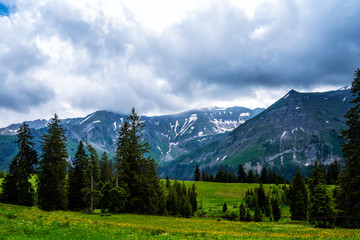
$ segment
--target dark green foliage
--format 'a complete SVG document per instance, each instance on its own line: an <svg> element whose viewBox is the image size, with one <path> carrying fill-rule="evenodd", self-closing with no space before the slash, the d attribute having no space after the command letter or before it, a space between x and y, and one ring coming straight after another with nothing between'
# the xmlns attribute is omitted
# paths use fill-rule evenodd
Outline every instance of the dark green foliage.
<svg viewBox="0 0 360 240"><path fill-rule="evenodd" d="M345 117L348 128L340 133L345 141L342 151L345 158L345 166L339 177L339 184L337 200L339 213L339 217L337 221L338 224L346 227L359 228L360 226L360 206L359 202L360 196L360 133L360 69L357 69L354 75L354 79L352 83L351 93L353 94L354 98L351 102L354 106L346 113Z"/></svg>
<svg viewBox="0 0 360 240"><path fill-rule="evenodd" d="M235 183L237 179L235 175L236 174L234 174L223 169L219 169L218 173L216 174L215 181L216 182L231 183Z"/></svg>
<svg viewBox="0 0 360 240"><path fill-rule="evenodd" d="M126 210L126 204L128 196L128 192L127 188L122 187L118 186L119 187L113 187L110 191L110 203L108 207L109 211L115 213L125 212Z"/></svg>
<svg viewBox="0 0 360 240"><path fill-rule="evenodd" d="M0 173L0 179L3 178L7 177L6 176L6 171L5 170L1 170Z"/></svg>
<svg viewBox="0 0 360 240"><path fill-rule="evenodd" d="M309 180L309 196L310 200L309 209L309 222L319 227L329 227L333 226L335 214L332 205L333 205L332 200L327 190L326 185L326 176L323 167L316 162L313 170L311 176Z"/></svg>
<svg viewBox="0 0 360 240"><path fill-rule="evenodd" d="M64 128L60 124L60 120L56 114L48 125L48 133L42 135L42 139L41 146L42 152L38 177L38 199L39 207L44 210L48 210L67 209L68 201L66 189L66 168L67 164L66 160L68 156L66 147L67 146Z"/></svg>
<svg viewBox="0 0 360 240"><path fill-rule="evenodd" d="M69 204L68 208L71 210L82 210L86 208L86 205L84 201L84 197L82 191L86 186L86 178L85 173L88 162L88 157L85 151L85 148L82 141L80 141L78 147L73 163L73 167L71 169L70 167L68 185L69 185L68 196Z"/></svg>
<svg viewBox="0 0 360 240"><path fill-rule="evenodd" d="M251 213L249 209L246 210L246 215L245 220L246 222L250 222L252 219Z"/></svg>
<svg viewBox="0 0 360 240"><path fill-rule="evenodd" d="M267 169L264 167L263 167L261 172L260 181L261 182L265 184L268 183L268 176Z"/></svg>
<svg viewBox="0 0 360 240"><path fill-rule="evenodd" d="M254 173L252 169L251 168L248 172L247 181L247 183L255 183L256 181Z"/></svg>
<svg viewBox="0 0 360 240"><path fill-rule="evenodd" d="M89 144L88 143L87 148L87 149L90 155L87 164L85 174L85 184L86 182L85 189L82 190L86 194L85 197L88 200L86 205L89 206L90 212L93 212L94 208L94 204L96 206L100 196L100 188L99 184L100 182L99 161L97 153L95 149Z"/></svg>
<svg viewBox="0 0 360 240"><path fill-rule="evenodd" d="M169 188L171 184L168 176L166 176L166 189L170 189Z"/></svg>
<svg viewBox="0 0 360 240"><path fill-rule="evenodd" d="M289 194L290 205L291 219L294 220L305 220L307 217L308 199L308 195L304 180L300 173L300 171L297 171L295 176L294 177L290 187Z"/></svg>
<svg viewBox="0 0 360 240"><path fill-rule="evenodd" d="M118 186L119 178L123 180L128 187L129 191L129 197L126 206L126 210L129 212L137 212L142 213L157 214L164 211L162 201L158 201L164 199L162 190L160 184L160 180L157 175L157 165L152 157L146 157L150 152L149 144L143 137L143 133L144 125L139 117L133 108L131 113L122 127L120 131L120 135L118 140L117 153L117 163L116 186Z"/></svg>
<svg viewBox="0 0 360 240"><path fill-rule="evenodd" d="M254 221L259 222L261 222L263 220L263 216L259 207L257 205L254 212Z"/></svg>
<svg viewBox="0 0 360 240"><path fill-rule="evenodd" d="M24 122L21 126L17 132L18 139L16 142L18 145L19 151L15 157L10 165L10 169L9 174L5 177L3 185L3 192L1 197L2 201L7 203L16 204L27 206L32 206L34 201L34 191L30 182L29 183L30 174L35 173L34 166L38 162L37 153L34 149L34 143L30 142L34 137L31 135L29 126Z"/></svg>
<svg viewBox="0 0 360 240"><path fill-rule="evenodd" d="M193 184L191 188L188 189L188 195L190 203L192 207L192 213L195 213L197 210L197 196L195 184Z"/></svg>
<svg viewBox="0 0 360 240"><path fill-rule="evenodd" d="M14 159L10 164L9 168L9 172L5 178L2 184L2 188L1 201L5 203L14 204L18 204L18 196L17 181L16 177L17 167L17 161Z"/></svg>
<svg viewBox="0 0 360 240"><path fill-rule="evenodd" d="M240 208L240 212L239 213L240 217L240 221L245 221L246 219L246 210L243 203L241 203Z"/></svg>
<svg viewBox="0 0 360 240"><path fill-rule="evenodd" d="M226 201L223 205L223 207L222 211L225 213L227 210L227 206Z"/></svg>
<svg viewBox="0 0 360 240"><path fill-rule="evenodd" d="M277 199L276 197L271 199L271 206L272 210L273 218L275 222L278 222L281 217L281 210Z"/></svg>
<svg viewBox="0 0 360 240"><path fill-rule="evenodd" d="M200 181L200 177L201 173L200 175L200 170L198 165L197 164L194 172L194 180L196 181Z"/></svg>
<svg viewBox="0 0 360 240"><path fill-rule="evenodd" d="M257 190L257 206L264 212L268 203L267 199L265 195L265 191L263 187L262 183L260 183L260 186Z"/></svg>
<svg viewBox="0 0 360 240"><path fill-rule="evenodd" d="M326 177L326 183L330 185L333 185L337 183L338 177L340 173L339 166L337 159L335 159L335 161L329 165Z"/></svg>
<svg viewBox="0 0 360 240"><path fill-rule="evenodd" d="M240 163L238 170L238 182L241 183L245 183L247 180L247 175L242 165Z"/></svg>
<svg viewBox="0 0 360 240"><path fill-rule="evenodd" d="M194 183L191 188L187 189L186 188L184 182L182 186L175 180L173 185L169 184L168 190L168 194L166 200L166 210L168 214L175 216L180 215L184 217L191 217L197 210L197 201L196 199L197 195L195 185Z"/></svg>
<svg viewBox="0 0 360 240"><path fill-rule="evenodd" d="M113 170L111 165L110 160L109 160L106 152L103 152L102 156L101 154L100 167L100 181L103 183L109 182L113 182Z"/></svg>

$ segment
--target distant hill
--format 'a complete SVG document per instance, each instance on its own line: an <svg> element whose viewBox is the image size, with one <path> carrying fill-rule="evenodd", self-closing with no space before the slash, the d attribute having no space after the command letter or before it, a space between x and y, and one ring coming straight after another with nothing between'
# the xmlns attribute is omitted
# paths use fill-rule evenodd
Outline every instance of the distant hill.
<svg viewBox="0 0 360 240"><path fill-rule="evenodd" d="M188 154L180 156L172 164L163 165L161 169L164 175L168 174L179 179L192 179L196 163L202 168L227 164L235 167L242 163L247 170L251 168L261 170L262 166L269 166L290 178L297 168L304 170L318 160L325 165L330 164L335 158L342 159L341 146L344 142L339 136L339 132L346 127L344 115L350 107L351 94L349 89L340 90L320 93L302 93L292 90L260 114L241 125L225 137L201 147Z"/></svg>
<svg viewBox="0 0 360 240"><path fill-rule="evenodd" d="M146 126L144 135L149 141L151 148L151 154L157 162L171 162L176 158L193 150L205 144L211 143L227 134L246 121L264 110L259 108L253 110L241 107L234 107L225 109L217 108L193 110L173 115L154 116L150 117L146 116L141 116ZM106 111L97 111L85 117L79 118L70 118L62 120L63 126L67 130L66 134L68 141L68 150L70 155L74 156L79 140L92 144L101 154L104 150L111 156L115 156L116 144L119 130L126 119L127 115ZM16 131L21 124L17 123L0 129L0 169L7 169L10 162L15 155L17 150L16 142ZM26 121L32 129L37 150L40 151L38 142L42 133L46 132L47 120Z"/></svg>

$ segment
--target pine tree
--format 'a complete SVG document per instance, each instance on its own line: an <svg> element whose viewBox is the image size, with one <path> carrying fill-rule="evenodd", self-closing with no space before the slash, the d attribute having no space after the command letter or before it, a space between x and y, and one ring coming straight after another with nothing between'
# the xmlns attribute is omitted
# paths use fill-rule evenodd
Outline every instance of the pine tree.
<svg viewBox="0 0 360 240"><path fill-rule="evenodd" d="M245 183L247 180L247 175L242 165L240 163L238 170L238 182L241 183Z"/></svg>
<svg viewBox="0 0 360 240"><path fill-rule="evenodd" d="M188 189L188 194L190 203L192 207L192 213L195 213L197 210L197 198L196 187L194 183L191 188Z"/></svg>
<svg viewBox="0 0 360 240"><path fill-rule="evenodd" d="M110 165L110 160L109 162L108 156L106 152L103 152L102 156L101 154L100 167L100 181L104 184L109 181L109 182L113 182L113 172Z"/></svg>
<svg viewBox="0 0 360 240"><path fill-rule="evenodd" d="M266 196L265 195L265 191L263 187L262 183L260 183L260 187L257 190L257 204L260 209L264 212L266 208L267 202Z"/></svg>
<svg viewBox="0 0 360 240"><path fill-rule="evenodd" d="M257 222L261 222L263 220L263 216L259 207L260 206L256 206L254 213L254 220Z"/></svg>
<svg viewBox="0 0 360 240"><path fill-rule="evenodd" d="M340 173L339 166L337 159L335 159L333 163L330 164L327 173L326 178L327 184L332 185L337 183L338 177Z"/></svg>
<svg viewBox="0 0 360 240"><path fill-rule="evenodd" d="M255 179L254 173L252 169L251 168L248 172L247 181L247 183L255 183L256 180Z"/></svg>
<svg viewBox="0 0 360 240"><path fill-rule="evenodd" d="M18 196L17 181L16 175L17 171L17 162L15 157L14 159L10 164L9 168L9 172L2 183L2 187L1 202L7 203L10 204L18 204L19 202Z"/></svg>
<svg viewBox="0 0 360 240"><path fill-rule="evenodd" d="M200 181L200 177L201 173L200 175L200 170L198 165L197 164L194 172L194 177L195 181Z"/></svg>
<svg viewBox="0 0 360 240"><path fill-rule="evenodd" d="M38 161L37 153L34 149L34 143L30 142L34 137L31 135L29 126L24 122L21 126L17 131L17 135L18 139L16 142L18 146L19 151L13 160L10 166L10 170L9 175L4 179L3 187L2 200L7 203L16 204L27 206L32 206L34 201L34 190L29 180L31 174L35 173L34 166Z"/></svg>
<svg viewBox="0 0 360 240"><path fill-rule="evenodd" d="M304 220L307 218L308 200L308 195L304 179L301 175L299 169L293 179L292 183L290 187L289 194L290 205L291 219L294 220Z"/></svg>
<svg viewBox="0 0 360 240"><path fill-rule="evenodd" d="M260 181L261 182L265 184L268 183L268 178L267 169L264 167L263 167L261 172Z"/></svg>
<svg viewBox="0 0 360 240"><path fill-rule="evenodd" d="M243 203L241 203L240 207L240 211L239 216L240 214L240 221L245 221L246 219L246 211Z"/></svg>
<svg viewBox="0 0 360 240"><path fill-rule="evenodd" d="M332 199L327 191L326 184L326 178L324 170L322 166L316 161L315 164L314 169L309 180L309 196L310 200L309 209L309 222L319 227L329 227L333 225L334 219L334 211L332 207Z"/></svg>
<svg viewBox="0 0 360 240"><path fill-rule="evenodd" d="M351 102L353 105L346 114L347 121L346 122L348 128L340 133L345 141L342 149L345 160L345 166L339 177L339 184L337 200L339 213L338 223L343 226L359 228L360 226L360 206L359 202L360 196L360 142L360 68L355 71L353 83L352 84L351 92L354 98Z"/></svg>
<svg viewBox="0 0 360 240"><path fill-rule="evenodd" d="M68 156L66 147L67 145L64 128L60 125L61 121L56 114L48 125L48 133L42 135L42 139L41 146L42 152L38 177L38 202L41 209L46 210L66 209L68 202L66 187L66 170L67 164L66 160Z"/></svg>
<svg viewBox="0 0 360 240"><path fill-rule="evenodd" d="M88 157L86 153L85 148L82 141L80 141L78 147L73 163L73 167L69 173L69 189L68 194L69 206L68 206L70 210L81 210L86 208L82 191L86 186L86 178L85 173L88 162Z"/></svg>
<svg viewBox="0 0 360 240"><path fill-rule="evenodd" d="M143 131L145 126L133 108L127 120L128 123L125 123L121 129L118 142L117 155L118 162L117 165L118 173L127 185L129 190L129 200L126 209L130 212L138 212L143 213L156 214L164 211L162 202L164 198L163 195L163 191L160 185L160 180L157 175L157 165L152 157L150 157L150 148L149 144L143 136Z"/></svg>
<svg viewBox="0 0 360 240"><path fill-rule="evenodd" d="M277 222L280 220L281 216L281 210L277 199L276 197L271 199L271 205L273 217L274 221Z"/></svg>
<svg viewBox="0 0 360 240"><path fill-rule="evenodd" d="M100 176L99 169L98 156L96 150L89 144L88 143L87 148L87 149L90 155L89 158L88 164L86 169L87 187L87 192L90 199L90 212L93 212L94 208L94 205L96 205L98 198L100 194L98 187L99 187Z"/></svg>

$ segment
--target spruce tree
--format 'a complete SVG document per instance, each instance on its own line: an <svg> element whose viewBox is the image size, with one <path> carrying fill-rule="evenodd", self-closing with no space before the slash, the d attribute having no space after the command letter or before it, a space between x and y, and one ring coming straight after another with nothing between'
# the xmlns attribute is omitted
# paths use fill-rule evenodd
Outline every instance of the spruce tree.
<svg viewBox="0 0 360 240"><path fill-rule="evenodd" d="M308 202L308 195L304 179L301 175L299 170L298 170L295 175L291 184L289 192L290 207L291 217L292 220L304 220L307 218Z"/></svg>
<svg viewBox="0 0 360 240"><path fill-rule="evenodd" d="M239 212L240 217L240 221L245 221L246 219L246 210L243 203L241 203L240 208L240 214Z"/></svg>
<svg viewBox="0 0 360 240"><path fill-rule="evenodd" d="M86 170L87 186L87 187L85 191L86 192L88 197L89 197L89 207L91 213L94 209L94 205L96 205L98 198L100 194L99 187L100 176L99 169L98 156L96 150L89 144L88 143L87 148L87 149L89 153L89 159Z"/></svg>
<svg viewBox="0 0 360 240"><path fill-rule="evenodd" d="M337 159L335 159L334 162L329 165L326 177L327 184L332 185L337 183L338 177L340 173L339 166Z"/></svg>
<svg viewBox="0 0 360 240"><path fill-rule="evenodd" d="M238 182L241 183L245 183L247 180L247 176L245 171L242 165L240 163L238 170Z"/></svg>
<svg viewBox="0 0 360 240"><path fill-rule="evenodd" d="M86 208L86 205L84 201L83 190L86 186L86 178L85 173L88 161L88 157L86 153L84 145L82 141L80 141L78 147L73 163L73 167L69 173L69 178L68 182L69 186L68 195L69 204L68 208L71 210L82 210Z"/></svg>
<svg viewBox="0 0 360 240"><path fill-rule="evenodd" d="M194 183L191 188L188 189L188 194L190 203L192 207L192 213L195 213L197 210L197 198L196 187Z"/></svg>
<svg viewBox="0 0 360 240"><path fill-rule="evenodd" d="M360 228L360 206L359 202L360 196L360 142L360 69L356 69L352 83L351 93L355 98L349 103L353 104L345 116L348 128L340 133L345 141L342 149L345 160L345 166L339 177L339 187L337 191L337 206L339 213L338 224L349 227Z"/></svg>
<svg viewBox="0 0 360 240"><path fill-rule="evenodd" d="M265 195L265 191L263 187L262 183L260 183L260 187L257 190L257 203L258 207L263 211L261 212L265 212L266 207L267 203L267 200Z"/></svg>
<svg viewBox="0 0 360 240"><path fill-rule="evenodd" d="M272 210L273 218L275 222L278 222L281 217L281 211L278 201L278 200L276 197L271 199L271 206Z"/></svg>
<svg viewBox="0 0 360 240"><path fill-rule="evenodd" d="M103 152L102 156L101 154L100 167L100 181L104 184L109 181L111 184L113 181L113 172L110 163L110 159L109 161L108 156L106 152Z"/></svg>
<svg viewBox="0 0 360 240"><path fill-rule="evenodd" d="M61 122L56 113L48 125L48 133L43 134L41 144L42 153L41 158L38 177L38 199L39 207L44 210L50 210L65 209L67 208L68 200L66 188L66 170L67 164L66 160L68 156L67 149L66 150L67 144L65 134L65 129L61 126Z"/></svg>
<svg viewBox="0 0 360 240"><path fill-rule="evenodd" d="M200 177L201 173L200 175L200 170L198 165L197 164L194 172L194 180L196 181L200 181Z"/></svg>
<svg viewBox="0 0 360 240"><path fill-rule="evenodd" d="M19 151L13 160L10 166L10 170L9 174L5 179L3 185L3 190L2 197L3 201L8 203L17 204L28 206L32 206L34 199L34 191L31 184L29 180L31 174L35 173L34 165L37 164L38 160L37 153L34 149L34 143L32 142L33 136L31 135L29 126L24 122L17 131L17 135L18 139L16 142L18 146Z"/></svg>
<svg viewBox="0 0 360 240"><path fill-rule="evenodd" d="M247 181L247 183L255 183L256 179L255 178L254 173L252 169L251 168L248 172Z"/></svg>
<svg viewBox="0 0 360 240"><path fill-rule="evenodd" d="M311 174L309 181L309 197L310 201L309 208L309 222L319 227L329 227L333 225L334 219L334 211L332 207L332 200L327 190L326 183L326 178L324 170L322 166L316 160L314 168L315 167Z"/></svg>
<svg viewBox="0 0 360 240"><path fill-rule="evenodd" d="M162 202L164 198L160 184L160 180L157 175L157 165L152 157L150 157L150 148L149 144L143 136L143 131L145 127L140 118L133 108L126 122L121 129L118 142L117 155L117 167L119 175L127 185L129 190L129 200L126 209L130 212L138 212L143 213L156 214L164 211Z"/></svg>
<svg viewBox="0 0 360 240"><path fill-rule="evenodd" d="M268 183L268 176L267 169L264 167L263 167L261 172L260 181L261 182L265 184Z"/></svg>

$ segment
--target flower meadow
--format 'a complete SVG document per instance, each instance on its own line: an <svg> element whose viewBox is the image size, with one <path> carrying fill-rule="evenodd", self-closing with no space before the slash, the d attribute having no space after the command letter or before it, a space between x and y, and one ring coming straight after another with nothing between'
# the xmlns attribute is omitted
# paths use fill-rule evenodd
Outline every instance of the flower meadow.
<svg viewBox="0 0 360 240"><path fill-rule="evenodd" d="M212 218L182 218L158 216L152 216L129 214L118 214L110 215L81 213L81 212L60 211L44 212L35 207L24 207L4 204L0 204L0 239L118 239L219 239L233 239L237 238L244 239L354 239L360 239L360 231L351 229L339 229L341 228L328 229L314 228L305 223L297 222L276 223L272 222L263 222L259 223L253 222L248 223L236 221L219 220Z"/></svg>

